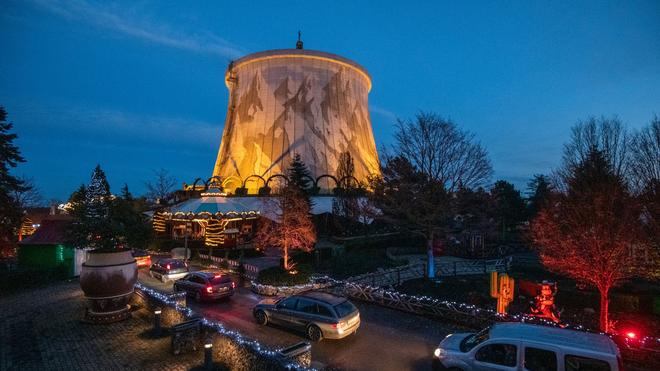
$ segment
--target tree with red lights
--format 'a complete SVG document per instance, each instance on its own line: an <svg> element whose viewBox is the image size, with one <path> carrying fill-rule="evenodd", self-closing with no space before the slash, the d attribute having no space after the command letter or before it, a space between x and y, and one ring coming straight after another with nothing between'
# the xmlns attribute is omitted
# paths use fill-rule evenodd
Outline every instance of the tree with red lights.
<svg viewBox="0 0 660 371"><path fill-rule="evenodd" d="M609 160L607 154L593 146L581 162L567 166L564 181L566 185L565 192L555 195L545 208L541 210L532 223L532 233L534 241L538 248L543 264L550 270L570 277L578 281L590 284L600 292L600 327L602 331L608 331L608 297L610 289L625 280L641 274L639 258L645 256L638 250L644 248L643 233L640 229L641 208L635 198L630 195L625 181Z"/></svg>
<svg viewBox="0 0 660 371"><path fill-rule="evenodd" d="M290 184L283 188L280 194L277 198L269 200L270 202L266 207L266 216L275 220L262 222L255 238L257 245L263 247L277 246L282 252L283 260L283 268L288 271L294 267L289 261L289 254L292 249L299 249L305 251L310 251L316 241L316 232L310 214L310 206L305 196L297 186Z"/></svg>

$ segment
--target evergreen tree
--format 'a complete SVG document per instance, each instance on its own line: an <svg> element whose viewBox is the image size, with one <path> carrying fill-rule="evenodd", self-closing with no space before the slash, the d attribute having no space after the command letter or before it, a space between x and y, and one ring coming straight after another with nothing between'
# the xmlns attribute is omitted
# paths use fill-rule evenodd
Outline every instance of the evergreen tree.
<svg viewBox="0 0 660 371"><path fill-rule="evenodd" d="M123 185L121 193L121 196L114 199L112 203L112 219L113 233L118 241L118 243L124 247L137 248L145 248L150 240L152 233L152 228L143 214L140 200L135 200L129 190L127 185Z"/></svg>
<svg viewBox="0 0 660 371"><path fill-rule="evenodd" d="M115 246L115 239L112 220L112 196L110 192L110 188L105 175L99 164L93 171L89 185L84 190L84 194L82 186L72 197L77 201L74 207L74 215L77 219L75 224L74 233L79 247L107 248L111 248Z"/></svg>
<svg viewBox="0 0 660 371"><path fill-rule="evenodd" d="M309 170L299 154L295 153L293 158L287 171L287 175L289 179L289 182L295 186L304 193L308 193L311 186L310 182L312 178Z"/></svg>
<svg viewBox="0 0 660 371"><path fill-rule="evenodd" d="M514 185L503 180L498 180L491 191L491 196L494 203L494 207L495 217L499 224L501 235L503 241L507 240L509 232L517 225L525 220L525 203L519 191L515 189Z"/></svg>
<svg viewBox="0 0 660 371"><path fill-rule="evenodd" d="M0 239L4 238L11 239L22 222L23 214L19 203L12 195L18 192L23 192L30 189L21 179L10 174L11 169L16 167L18 163L25 162L25 159L21 156L19 148L13 143L17 135L9 132L13 129L13 124L6 121L7 114L4 108L0 106Z"/></svg>
<svg viewBox="0 0 660 371"><path fill-rule="evenodd" d="M68 202L70 208L68 212L74 219L74 225L71 231L71 238L73 241L75 246L79 248L83 248L87 247L88 243L89 230L87 225L85 222L87 214L87 195L86 197L87 190L85 185L81 184L79 188L70 195Z"/></svg>
<svg viewBox="0 0 660 371"><path fill-rule="evenodd" d="M554 191L554 189L547 176L540 174L535 174L528 184L527 212L529 219L533 219L538 213L542 209L547 205Z"/></svg>

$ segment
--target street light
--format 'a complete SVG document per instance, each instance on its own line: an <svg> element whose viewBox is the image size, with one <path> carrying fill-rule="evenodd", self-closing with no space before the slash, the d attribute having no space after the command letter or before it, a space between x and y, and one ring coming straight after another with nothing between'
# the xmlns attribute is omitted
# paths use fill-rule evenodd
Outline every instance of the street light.
<svg viewBox="0 0 660 371"><path fill-rule="evenodd" d="M213 346L211 338L207 338L204 345L204 369L207 370L212 370L213 359L212 358L212 346Z"/></svg>
<svg viewBox="0 0 660 371"><path fill-rule="evenodd" d="M162 311L160 307L156 307L154 311L154 328L153 330L156 337L159 337L161 334L161 322L160 320Z"/></svg>

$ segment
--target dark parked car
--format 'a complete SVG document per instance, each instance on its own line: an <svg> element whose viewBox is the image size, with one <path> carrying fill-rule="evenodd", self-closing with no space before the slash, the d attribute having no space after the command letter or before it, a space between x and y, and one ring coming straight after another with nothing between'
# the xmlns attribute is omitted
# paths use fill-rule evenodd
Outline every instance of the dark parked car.
<svg viewBox="0 0 660 371"><path fill-rule="evenodd" d="M253 314L258 323L264 325L268 323L276 324L297 330L304 331L311 340L318 341L324 338L333 339L340 339L357 332L360 322L359 310L345 298L321 292L307 292L284 298L271 298L263 300L254 307Z"/></svg>
<svg viewBox="0 0 660 371"><path fill-rule="evenodd" d="M188 265L183 260L177 259L171 259L159 259L156 263L151 266L149 270L149 274L153 277L159 279L163 282L166 282L184 277L189 271Z"/></svg>
<svg viewBox="0 0 660 371"><path fill-rule="evenodd" d="M174 292L185 292L189 295L192 295L197 301L208 300L213 300L234 295L235 284L228 275L214 272L193 272L174 282Z"/></svg>

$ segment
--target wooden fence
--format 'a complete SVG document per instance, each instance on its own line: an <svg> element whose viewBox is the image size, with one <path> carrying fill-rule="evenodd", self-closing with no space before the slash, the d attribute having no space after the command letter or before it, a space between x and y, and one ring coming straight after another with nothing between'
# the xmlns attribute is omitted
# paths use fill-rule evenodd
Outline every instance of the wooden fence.
<svg viewBox="0 0 660 371"><path fill-rule="evenodd" d="M345 280L352 283L369 285L375 287L395 286L412 279L416 279L425 277L426 264L422 263L411 264L352 277ZM436 272L439 277L446 276L485 274L494 271L502 272L507 271L510 265L510 259L503 259L466 261L460 261L444 263L436 263Z"/></svg>
<svg viewBox="0 0 660 371"><path fill-rule="evenodd" d="M471 275L476 274L486 274L494 271L501 272L509 271L508 270L511 264L511 258L500 258L502 259L480 260L464 260L452 262L436 263L436 274L443 276Z"/></svg>
<svg viewBox="0 0 660 371"><path fill-rule="evenodd" d="M425 297L410 296L399 292L380 287L374 287L362 284L356 284L351 281L321 289L335 294L411 313L445 319L474 329L480 329L494 322L494 311L478 308L473 306Z"/></svg>
<svg viewBox="0 0 660 371"><path fill-rule="evenodd" d="M206 254L198 254L201 259L210 260L218 264L226 263L231 270L238 272L241 265L242 265L244 269L243 275L250 279L256 279L260 271L258 267L250 264L242 263L236 260L221 258L223 257L210 256Z"/></svg>

